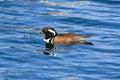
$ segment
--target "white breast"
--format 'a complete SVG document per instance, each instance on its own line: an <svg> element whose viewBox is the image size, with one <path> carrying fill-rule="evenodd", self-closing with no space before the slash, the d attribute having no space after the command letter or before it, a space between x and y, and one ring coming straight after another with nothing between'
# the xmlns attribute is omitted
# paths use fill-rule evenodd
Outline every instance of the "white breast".
<svg viewBox="0 0 120 80"><path fill-rule="evenodd" d="M43 40L47 43L49 43L50 39L51 38L47 39L45 39Z"/></svg>
<svg viewBox="0 0 120 80"><path fill-rule="evenodd" d="M45 39L43 40L47 43L52 43L53 45L53 42L54 38L48 38L50 39Z"/></svg>

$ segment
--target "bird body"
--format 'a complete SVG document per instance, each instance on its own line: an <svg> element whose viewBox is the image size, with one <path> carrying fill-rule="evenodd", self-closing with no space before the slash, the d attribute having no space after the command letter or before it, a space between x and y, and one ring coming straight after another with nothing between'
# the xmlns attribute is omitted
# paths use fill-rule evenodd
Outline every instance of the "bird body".
<svg viewBox="0 0 120 80"><path fill-rule="evenodd" d="M92 46L92 43L90 42L86 42L86 38L88 37L84 36L78 35L70 33L64 34L58 34L54 28L50 27L44 27L42 30L42 31L45 36L44 40L46 43L46 47L47 49L51 49L55 48L55 45L63 45L76 44L91 44Z"/></svg>
<svg viewBox="0 0 120 80"><path fill-rule="evenodd" d="M64 44L68 45L69 44L82 43L85 41L85 37L76 35L74 34L72 34L68 33L70 34L58 35L56 36L54 40L54 44L58 45L62 44L60 45L66 45Z"/></svg>

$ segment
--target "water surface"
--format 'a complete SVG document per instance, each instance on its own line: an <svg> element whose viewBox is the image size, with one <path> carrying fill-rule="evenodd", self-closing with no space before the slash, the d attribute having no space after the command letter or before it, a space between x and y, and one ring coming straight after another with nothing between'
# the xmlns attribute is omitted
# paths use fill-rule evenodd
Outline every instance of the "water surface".
<svg viewBox="0 0 120 80"><path fill-rule="evenodd" d="M120 80L120 30L120 5L120 1L115 0L99 0L101 1L95 0L76 0L72 1L68 0L21 0L0 0L0 80ZM49 51L45 50L45 44L43 40L43 35L39 33L44 26L52 26L60 33L73 33L85 35L93 35L87 39L95 45L91 46L89 45L85 45L77 44L79 45L57 46L57 50L51 50Z"/></svg>

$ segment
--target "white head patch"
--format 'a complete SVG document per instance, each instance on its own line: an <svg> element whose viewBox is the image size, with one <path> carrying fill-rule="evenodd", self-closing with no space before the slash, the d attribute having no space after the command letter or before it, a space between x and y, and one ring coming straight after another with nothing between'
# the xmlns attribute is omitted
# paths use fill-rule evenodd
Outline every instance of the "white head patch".
<svg viewBox="0 0 120 80"><path fill-rule="evenodd" d="M45 39L43 40L47 43L49 43L50 39L51 38L47 39Z"/></svg>
<svg viewBox="0 0 120 80"><path fill-rule="evenodd" d="M48 31L54 34L55 37L56 33L54 30L48 29Z"/></svg>

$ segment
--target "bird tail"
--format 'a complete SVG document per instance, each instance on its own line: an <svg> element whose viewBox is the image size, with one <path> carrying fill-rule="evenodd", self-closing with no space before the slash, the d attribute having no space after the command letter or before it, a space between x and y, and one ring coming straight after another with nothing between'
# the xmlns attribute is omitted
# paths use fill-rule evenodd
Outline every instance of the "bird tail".
<svg viewBox="0 0 120 80"><path fill-rule="evenodd" d="M84 42L85 45L95 45L91 42Z"/></svg>

